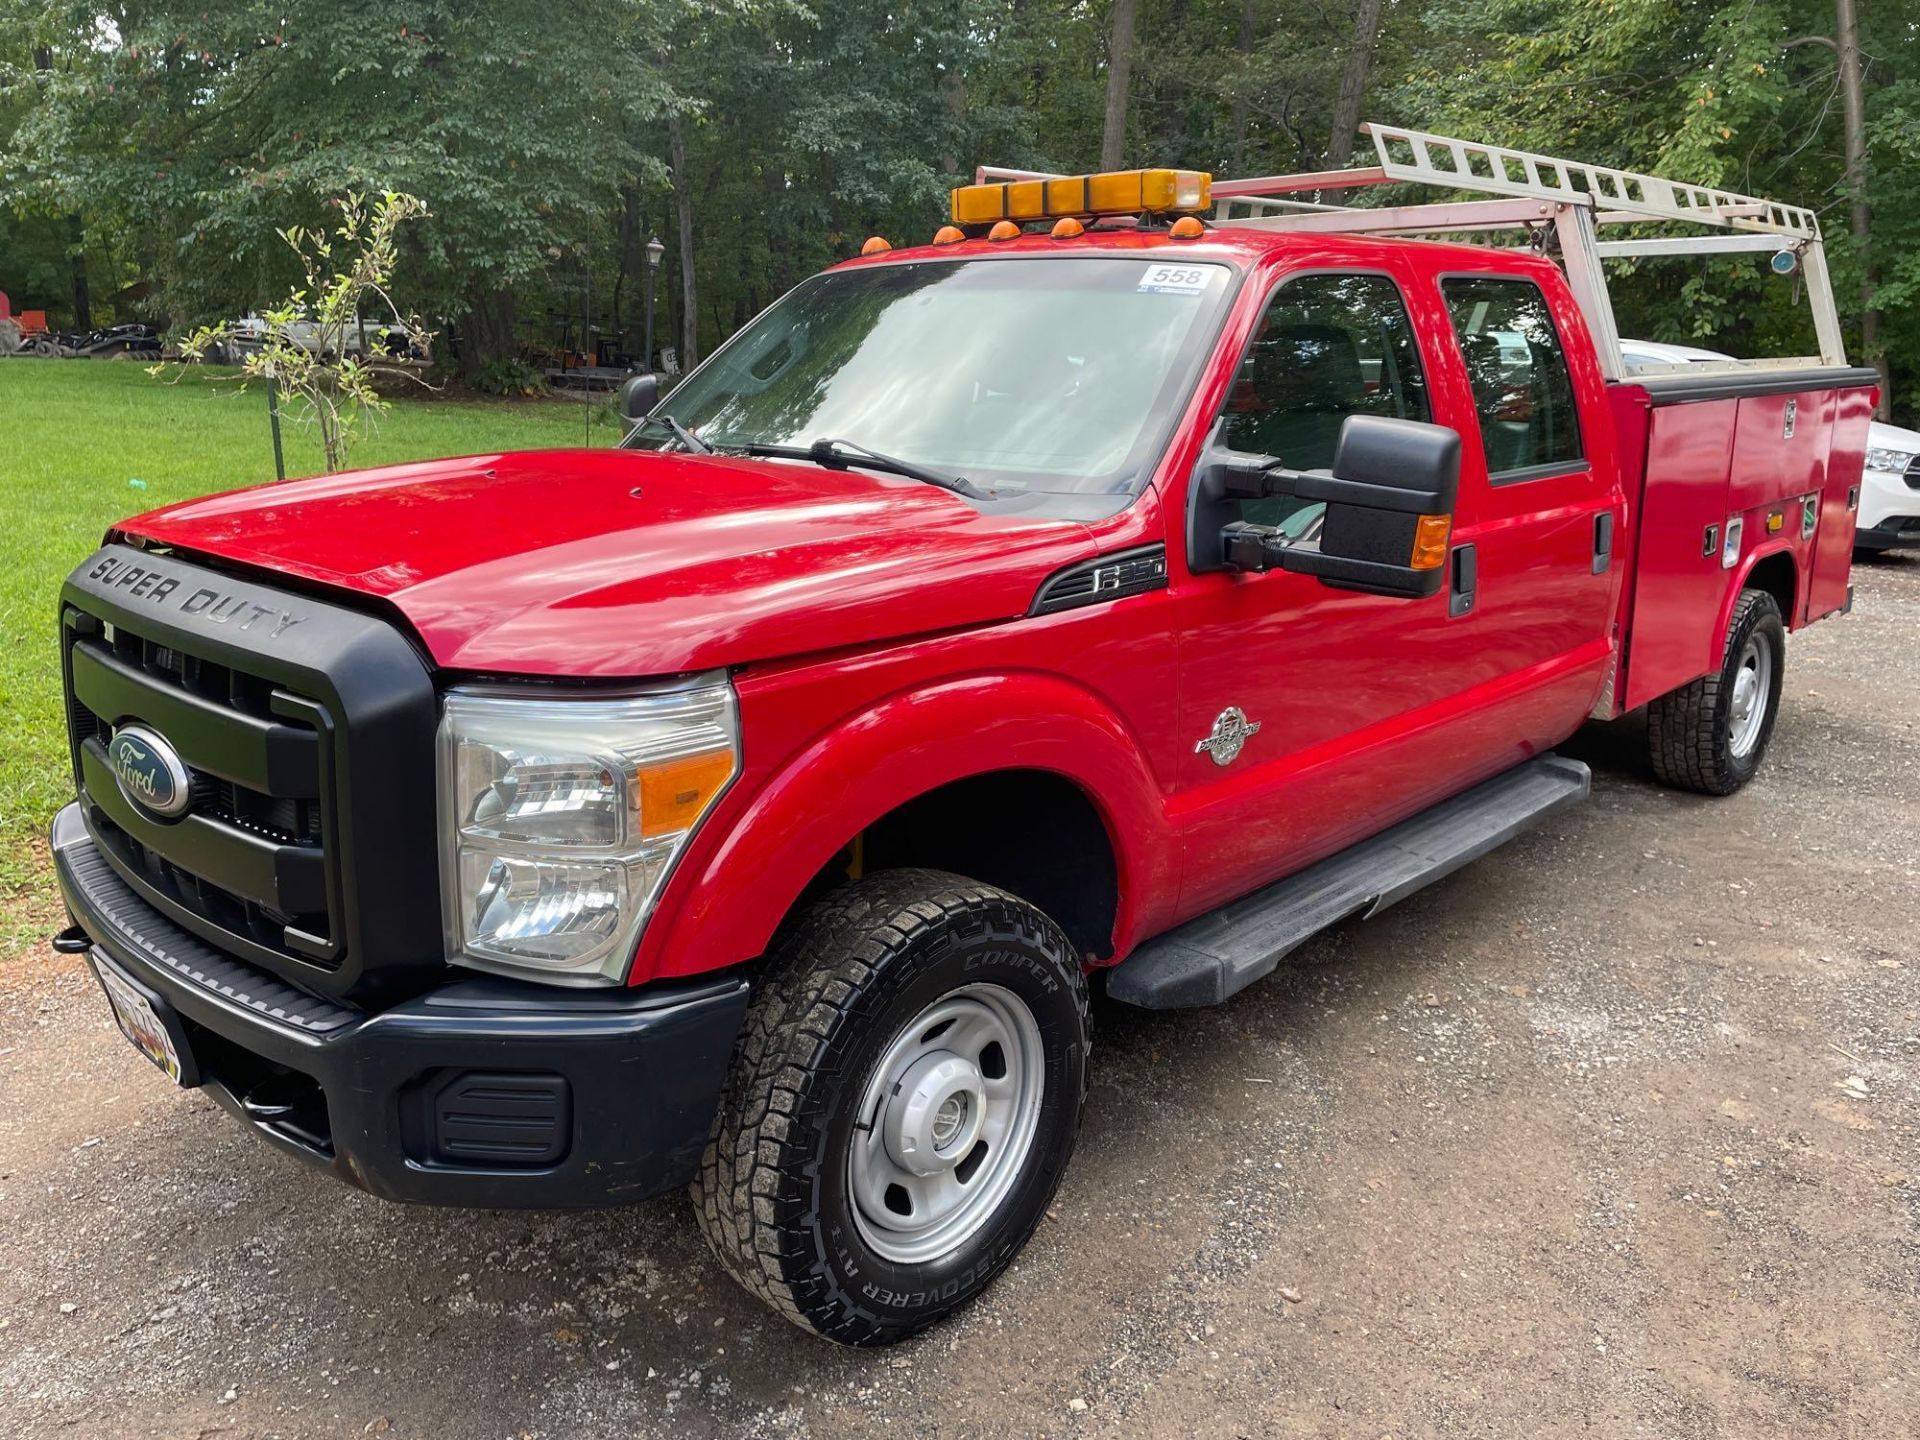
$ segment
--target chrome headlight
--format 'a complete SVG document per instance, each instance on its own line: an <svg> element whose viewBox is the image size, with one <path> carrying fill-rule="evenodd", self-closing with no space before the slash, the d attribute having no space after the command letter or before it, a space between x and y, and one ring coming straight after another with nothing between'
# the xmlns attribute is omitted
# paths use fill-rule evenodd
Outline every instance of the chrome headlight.
<svg viewBox="0 0 1920 1440"><path fill-rule="evenodd" d="M1865 467L1870 470L1898 473L1904 472L1914 459L1914 452L1884 447L1870 447L1866 453Z"/></svg>
<svg viewBox="0 0 1920 1440"><path fill-rule="evenodd" d="M587 982L621 979L661 885L694 829L738 771L739 739L734 693L724 677L709 676L616 699L532 697L498 691L454 690L446 696L439 732L438 759L446 945L450 961L541 978Z"/></svg>

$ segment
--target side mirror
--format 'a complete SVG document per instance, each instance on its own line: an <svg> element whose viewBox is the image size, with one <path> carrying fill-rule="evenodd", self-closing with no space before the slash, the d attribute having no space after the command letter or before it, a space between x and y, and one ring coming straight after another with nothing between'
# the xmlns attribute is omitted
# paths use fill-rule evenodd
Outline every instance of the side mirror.
<svg viewBox="0 0 1920 1440"><path fill-rule="evenodd" d="M1194 570L1238 569L1260 571L1277 568L1316 576L1330 586L1406 598L1432 596L1442 588L1458 485L1460 437L1448 427L1384 417L1353 416L1343 423L1331 471L1289 471L1275 459L1218 449L1209 451L1195 476L1189 506L1189 562ZM1287 496L1326 504L1325 516L1318 542L1292 542L1269 527L1226 521L1227 500Z"/></svg>
<svg viewBox="0 0 1920 1440"><path fill-rule="evenodd" d="M651 373L633 375L624 382L617 394L616 407L630 429L640 423L656 406L660 397L659 377Z"/></svg>

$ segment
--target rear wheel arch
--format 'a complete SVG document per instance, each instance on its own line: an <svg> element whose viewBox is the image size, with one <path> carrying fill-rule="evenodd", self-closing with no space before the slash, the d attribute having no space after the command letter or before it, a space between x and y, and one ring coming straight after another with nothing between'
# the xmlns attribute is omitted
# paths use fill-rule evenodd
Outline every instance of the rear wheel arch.
<svg viewBox="0 0 1920 1440"><path fill-rule="evenodd" d="M1790 549L1782 547L1760 555L1751 562L1739 585L1732 590L1725 604L1720 631L1716 641L1724 634L1733 610L1743 590L1760 590L1772 596L1787 627L1794 628L1797 622L1796 606L1800 579L1795 558Z"/></svg>

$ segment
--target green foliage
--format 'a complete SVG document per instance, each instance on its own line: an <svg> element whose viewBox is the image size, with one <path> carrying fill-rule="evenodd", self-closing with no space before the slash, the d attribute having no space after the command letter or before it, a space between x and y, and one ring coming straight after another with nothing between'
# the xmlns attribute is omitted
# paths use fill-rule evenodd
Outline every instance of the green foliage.
<svg viewBox="0 0 1920 1440"><path fill-rule="evenodd" d="M103 11L56 0L0 0L0 197L31 231L0 232L0 284L58 293L65 216L85 215L88 266L152 281L158 307L178 322L213 323L258 307L297 279L274 227L324 222L323 196L358 190L419 194L433 214L407 233L398 302L442 327L470 376L532 339L557 349L562 318L587 308L614 349L639 352L649 235L667 241L654 329L659 344L677 344L684 318L676 201L689 204L702 353L797 281L881 232L898 243L923 240L942 219L947 188L981 162L1082 170L1100 154L1110 0L920 0L886 9L785 0L587 0L562 8L516 0L461 6L414 0L162 0ZM1848 230L1835 54L1803 37L1833 35L1832 0L1384 0L1364 114L1780 196L1822 211L1841 305L1857 318L1870 269L1900 404L1920 385L1920 28L1898 0L1862 0L1874 252L1856 255ZM1244 174L1322 165L1354 8L1309 0L1140 0L1125 157ZM1650 262L1620 295L1629 332L1753 351L1794 335L1793 283L1725 266ZM668 174L670 115L686 140L685 174Z"/></svg>
<svg viewBox="0 0 1920 1440"><path fill-rule="evenodd" d="M549 388L542 371L516 358L508 357L489 362L474 373L470 382L474 388L484 393L504 397L530 397L548 393Z"/></svg>
<svg viewBox="0 0 1920 1440"><path fill-rule="evenodd" d="M1806 38L1834 36L1832 0L1433 0L1423 10L1421 60L1382 92L1374 110L1407 123L1788 200L1818 211L1852 357L1869 360L1857 328L1866 263L1850 236L1837 59L1831 47ZM1859 0L1862 49L1867 56L1868 198L1879 281L1873 299L1884 314L1879 348L1893 366L1896 418L1913 422L1920 369L1920 36L1910 8L1884 0ZM1796 286L1759 266L1683 260L1646 261L1613 290L1622 333L1752 354L1810 351L1812 338Z"/></svg>
<svg viewBox="0 0 1920 1440"><path fill-rule="evenodd" d="M390 407L374 387L376 364L348 346L365 324L369 303L384 307L387 322L405 329L421 349L429 339L416 316L401 316L389 293L397 260L396 236L400 225L428 214L416 196L387 192L370 205L357 193L335 202L341 217L333 234L292 226L278 233L299 261L305 279L282 303L263 312L261 332L242 332L231 324L200 327L178 342L182 360L195 363L249 341L241 371L299 402L293 418L314 423L319 433L327 472L344 469L351 442L365 429L373 413Z"/></svg>

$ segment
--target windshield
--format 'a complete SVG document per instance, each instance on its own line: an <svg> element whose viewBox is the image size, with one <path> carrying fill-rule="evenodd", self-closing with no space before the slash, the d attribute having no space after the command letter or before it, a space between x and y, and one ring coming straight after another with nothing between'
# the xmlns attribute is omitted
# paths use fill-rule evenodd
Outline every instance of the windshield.
<svg viewBox="0 0 1920 1440"><path fill-rule="evenodd" d="M870 267L815 276L773 306L664 398L659 408L717 450L838 440L964 478L983 490L1088 493L1129 492L1144 482L1211 335L1232 275L1225 265L1097 257L922 262ZM667 429L649 426L628 438L630 448L678 448Z"/></svg>

